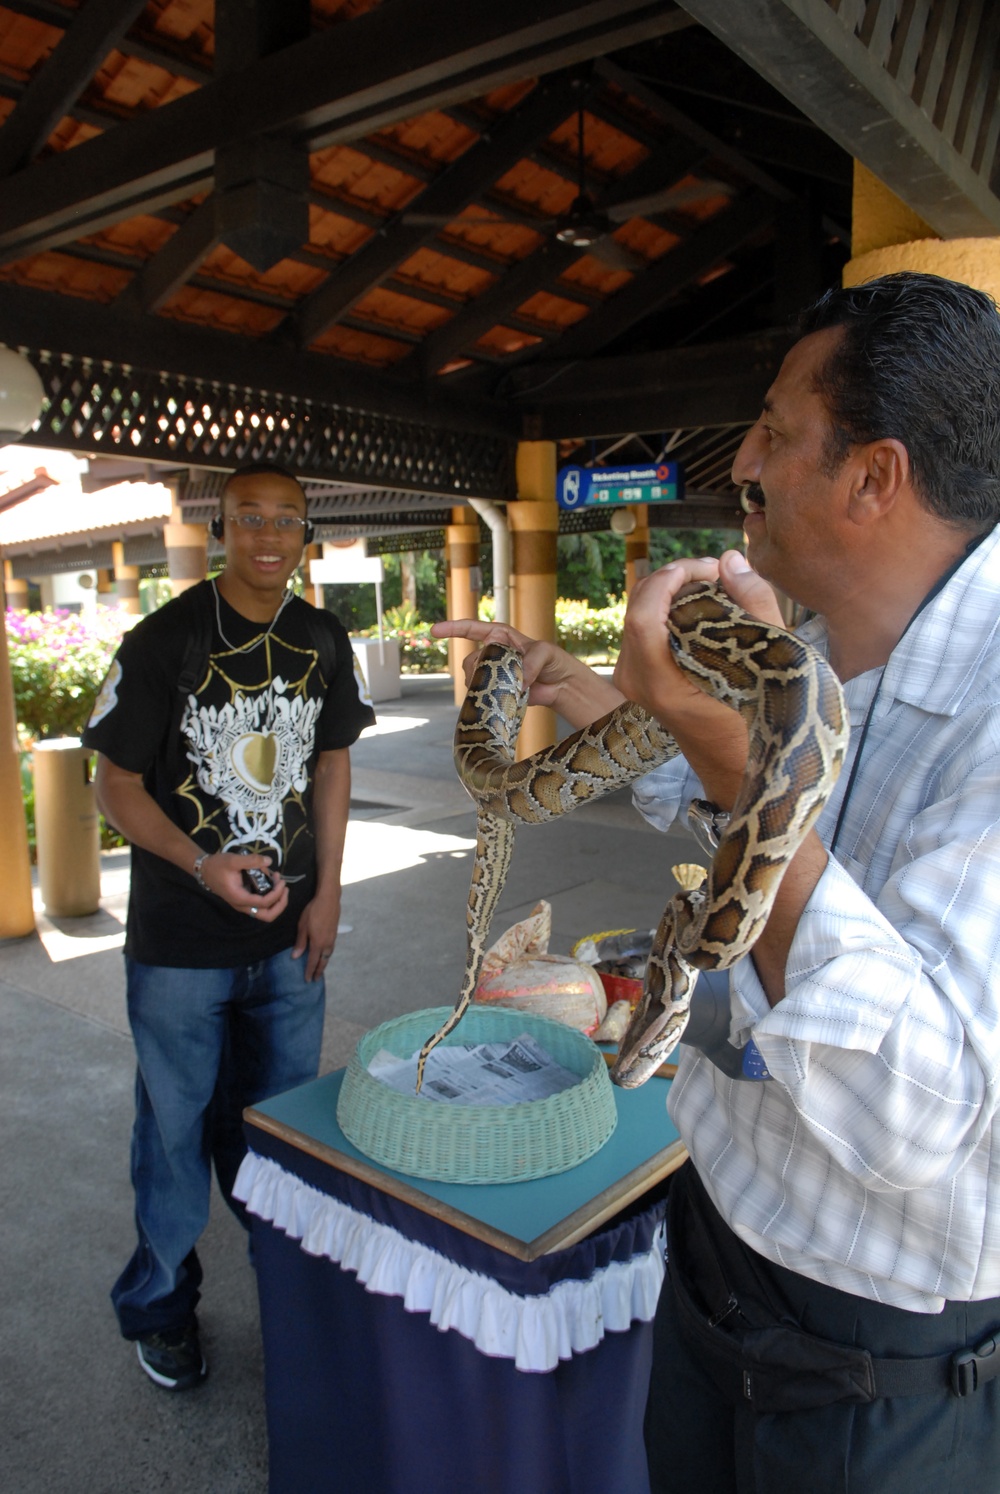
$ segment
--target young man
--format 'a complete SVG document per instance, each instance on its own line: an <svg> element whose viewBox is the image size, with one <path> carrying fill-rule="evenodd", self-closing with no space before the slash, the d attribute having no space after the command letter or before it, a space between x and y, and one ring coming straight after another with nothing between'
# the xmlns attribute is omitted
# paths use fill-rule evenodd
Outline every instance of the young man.
<svg viewBox="0 0 1000 1494"><path fill-rule="evenodd" d="M902 274L827 295L810 313L732 467L745 489L747 556L675 563L638 584L630 600L615 688L656 715L676 737L684 755L640 781L634 798L649 820L665 829L699 796L714 800L720 820L732 806L746 763L746 733L738 717L687 684L671 660L663 619L688 580L718 579L750 613L779 621L768 580L818 615L802 630L841 676L854 729L847 762L831 801L789 868L759 944L730 971L730 1042L755 1045L764 1063L761 1079L734 1079L694 1048L684 1047L668 1105L692 1159L671 1187L669 1271L658 1314L646 1433L653 1491L759 1494L939 1494L943 1488L996 1487L1000 1455L1000 946L996 914L1000 845L1000 317L987 296L936 277ZM524 642L535 694L578 724L615 701L611 685L596 688L551 646Z"/></svg>
<svg viewBox="0 0 1000 1494"><path fill-rule="evenodd" d="M226 568L142 621L122 640L83 738L98 751L97 794L102 813L132 842L132 872L125 947L128 1011L138 1059L132 1166L139 1243L111 1293L122 1335L136 1341L140 1365L155 1383L169 1389L189 1389L206 1375L195 1313L202 1273L195 1246L208 1218L212 1163L227 1203L246 1222L230 1191L244 1151L242 1108L316 1077L325 1003L324 975L336 942L340 905L340 871L350 797L349 747L375 716L359 696L350 641L337 619L296 598L287 586L301 559L308 524L304 491L291 473L259 463L236 471L226 482L213 529L224 541Z"/></svg>

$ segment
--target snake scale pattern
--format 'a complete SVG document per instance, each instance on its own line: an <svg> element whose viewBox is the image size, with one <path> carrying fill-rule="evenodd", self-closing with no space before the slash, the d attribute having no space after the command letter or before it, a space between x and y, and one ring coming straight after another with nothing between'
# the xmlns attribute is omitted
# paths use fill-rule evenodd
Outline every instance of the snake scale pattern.
<svg viewBox="0 0 1000 1494"><path fill-rule="evenodd" d="M788 632L750 617L718 587L697 583L676 600L668 618L669 643L677 664L702 690L740 712L749 728L749 757L743 783L704 885L670 899L655 934L642 994L610 1074L615 1083L630 1089L644 1083L670 1054L683 1033L698 970L728 968L751 949L767 921L783 873L832 792L845 755L849 726L840 683L820 654ZM420 1050L417 1079L419 1092L428 1053L458 1024L474 996L492 918L509 868L515 825L543 823L632 782L678 753L674 739L639 706L628 701L555 746L516 762L513 753L527 701L519 654L494 643L484 648L455 729L455 758L458 774L477 806L477 845L467 911L468 950L463 989L453 1012Z"/></svg>

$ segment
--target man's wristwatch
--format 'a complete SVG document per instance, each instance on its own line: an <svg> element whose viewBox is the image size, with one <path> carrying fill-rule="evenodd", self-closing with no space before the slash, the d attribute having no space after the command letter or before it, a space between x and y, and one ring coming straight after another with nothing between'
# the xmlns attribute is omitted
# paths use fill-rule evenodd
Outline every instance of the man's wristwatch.
<svg viewBox="0 0 1000 1494"><path fill-rule="evenodd" d="M688 818L689 826L701 846L712 856L718 848L722 837L729 825L731 817L730 813L721 809L713 802L701 799L693 799L688 805Z"/></svg>

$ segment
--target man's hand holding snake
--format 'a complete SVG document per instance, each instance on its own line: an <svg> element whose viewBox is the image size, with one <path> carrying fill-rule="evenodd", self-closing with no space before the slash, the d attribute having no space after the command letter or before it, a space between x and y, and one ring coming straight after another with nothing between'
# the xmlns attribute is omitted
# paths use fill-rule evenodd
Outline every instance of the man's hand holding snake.
<svg viewBox="0 0 1000 1494"><path fill-rule="evenodd" d="M722 808L731 809L746 768L747 736L745 722L727 706L703 691L676 663L670 644L667 619L676 596L692 583L717 581L747 613L780 627L783 623L772 588L749 568L740 551L726 551L721 559L686 559L673 562L640 580L630 593L620 655L612 680L625 698L636 701L671 733L700 779L709 797Z"/></svg>
<svg viewBox="0 0 1000 1494"><path fill-rule="evenodd" d="M769 923L782 898L782 878L798 859L838 775L847 737L847 718L839 683L821 656L779 626L750 615L719 583L720 569L743 594L758 583L740 556L717 561L681 562L643 582L630 606L620 683L629 691L604 714L560 742L517 761L514 748L528 696L522 660L534 647L514 630L466 621L442 629L489 645L481 651L455 730L455 765L477 808L477 847L467 913L468 947L464 985L455 1009L419 1050L417 1092L428 1056L455 1029L473 999L493 913L509 868L515 823L540 824L638 779L682 750L719 804L732 810L703 889L673 896L654 936L642 997L620 1047L611 1078L629 1088L641 1083L667 1058L683 1031L698 969L724 969L760 944L767 943L761 978L770 1000L781 1000L790 907L797 917L816 869L811 849L771 932ZM592 691L579 688L580 677L599 678L549 645L533 658L536 685L587 698L592 715ZM776 611L767 589L756 600L761 610Z"/></svg>
<svg viewBox="0 0 1000 1494"><path fill-rule="evenodd" d="M624 698L608 679L598 676L587 666L554 643L532 639L510 625L470 619L459 619L433 623L431 631L438 638L462 637L477 643L481 647L463 660L467 684L471 681L480 660L482 646L495 643L514 649L522 656L524 681L529 690L528 704L551 707L573 726L586 725L617 706Z"/></svg>

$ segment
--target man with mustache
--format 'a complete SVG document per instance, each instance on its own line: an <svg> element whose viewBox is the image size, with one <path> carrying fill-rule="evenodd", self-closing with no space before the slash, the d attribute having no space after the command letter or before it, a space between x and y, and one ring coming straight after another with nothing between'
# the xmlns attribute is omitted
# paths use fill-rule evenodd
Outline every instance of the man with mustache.
<svg viewBox="0 0 1000 1494"><path fill-rule="evenodd" d="M1000 862L1000 321L987 295L933 276L903 273L828 294L804 315L801 330L733 464L733 479L746 489L746 555L678 562L641 581L631 595L615 682L600 682L554 647L474 623L439 628L523 646L533 699L580 726L626 697L638 701L673 733L684 755L640 780L634 800L650 822L666 830L697 796L715 805L707 830L718 832L742 782L748 740L741 720L688 683L671 659L664 623L674 597L689 580L717 580L751 614L780 621L770 583L814 614L801 633L827 657L843 683L853 729L846 767L824 812L790 865L760 942L729 972L729 1044L735 1065L684 1045L668 1105L691 1158L671 1185L668 1276L658 1310L646 1432L653 1492L937 1494L945 1488L997 1486L1000 1463L1000 943L996 893Z"/></svg>

